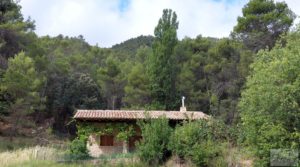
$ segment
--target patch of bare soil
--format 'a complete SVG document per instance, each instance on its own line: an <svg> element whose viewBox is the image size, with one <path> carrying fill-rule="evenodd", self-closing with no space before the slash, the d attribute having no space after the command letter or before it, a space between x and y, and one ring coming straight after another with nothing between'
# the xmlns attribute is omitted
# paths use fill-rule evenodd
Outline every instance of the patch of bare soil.
<svg viewBox="0 0 300 167"><path fill-rule="evenodd" d="M253 165L253 161L251 160L244 160L240 161L240 163L241 167L252 167Z"/></svg>
<svg viewBox="0 0 300 167"><path fill-rule="evenodd" d="M1 118L3 119L0 119L0 135L8 135L10 132L12 128L12 124L8 123L5 119Z"/></svg>

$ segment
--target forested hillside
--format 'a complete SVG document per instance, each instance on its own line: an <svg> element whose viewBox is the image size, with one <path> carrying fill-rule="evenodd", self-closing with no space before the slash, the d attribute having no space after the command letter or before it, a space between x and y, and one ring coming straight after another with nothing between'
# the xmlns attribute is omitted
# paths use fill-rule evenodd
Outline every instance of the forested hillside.
<svg viewBox="0 0 300 167"><path fill-rule="evenodd" d="M23 123L16 118L31 117L36 124L47 118L53 118L53 129L58 132L67 133L74 133L72 125L67 126L77 108L98 109L132 109L155 108L151 106L154 97L151 94L150 77L147 69L153 50L154 37L148 36L137 37L116 45L111 48L102 48L90 45L85 41L83 36L71 37L60 35L56 37L37 37L34 32L34 22L23 19L19 5L7 0L7 4L3 4L4 9L1 25L2 34L1 61L2 76L1 83L1 117L9 122L17 121L20 127ZM248 66L252 60L253 54L240 43L231 39L218 39L206 38L199 36L195 39L188 38L178 41L175 34L176 45L167 53L173 60L172 65L174 77L171 84L175 86L169 91L175 94L169 102L173 106L166 108L161 104L161 109L178 110L181 96L186 96L188 110L202 111L206 113L221 116L229 123L237 118L236 104L240 95L240 91L248 71ZM27 122L23 124L32 124ZM158 69L160 73L162 69Z"/></svg>
<svg viewBox="0 0 300 167"><path fill-rule="evenodd" d="M284 2L274 2L270 0L251 0L243 9L243 15L239 17L230 37L219 39L199 35L195 38L186 37L180 41L177 37L177 30L180 23L175 12L171 10L164 10L163 15L158 22L157 27L153 27L154 36L139 36L115 45L110 48L102 48L98 46L93 46L86 42L83 36L71 37L60 35L55 37L45 36L41 37L36 35L34 21L23 17L18 3L10 0L1 0L0 5L0 124L0 135L7 136L17 136L23 133L24 128L35 128L49 120L53 133L71 137L76 134L76 128L72 118L76 109L146 109L179 110L181 96L185 96L187 109L191 111L202 111L225 123L229 127L233 127L234 131L230 140L235 144L239 141L246 145L256 149L258 157L264 160L267 150L272 146L265 144L270 143L287 148L299 148L299 97L299 59L300 55L299 46L299 26L294 30L289 30L296 16ZM243 128L242 133L237 129Z"/></svg>

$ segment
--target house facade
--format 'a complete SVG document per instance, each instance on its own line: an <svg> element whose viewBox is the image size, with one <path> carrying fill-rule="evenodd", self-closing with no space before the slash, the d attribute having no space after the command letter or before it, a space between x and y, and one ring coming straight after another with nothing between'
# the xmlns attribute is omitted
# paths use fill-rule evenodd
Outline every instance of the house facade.
<svg viewBox="0 0 300 167"><path fill-rule="evenodd" d="M103 129L109 125L125 124L130 126L135 133L126 140L119 140L117 132L113 131L108 134L90 134L88 138L87 147L89 154L93 157L98 157L104 154L127 153L133 151L135 147L136 142L142 139L141 131L137 123L138 120L151 119L157 119L163 117L169 119L170 124L174 126L179 123L185 120L192 120L205 119L209 118L209 116L199 111L186 111L185 107L181 107L181 111L155 111L133 110L77 110L74 118L78 123L83 122L86 124L91 124L99 128L99 129Z"/></svg>

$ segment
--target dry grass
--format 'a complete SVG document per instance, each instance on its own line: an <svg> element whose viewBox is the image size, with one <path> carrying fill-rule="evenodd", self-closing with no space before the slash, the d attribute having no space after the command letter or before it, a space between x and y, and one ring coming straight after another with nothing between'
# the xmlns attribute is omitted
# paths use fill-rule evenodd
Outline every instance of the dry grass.
<svg viewBox="0 0 300 167"><path fill-rule="evenodd" d="M143 167L144 165L137 162L132 159L121 158L117 157L113 159L94 159L88 160L68 161L64 161L64 150L51 147L45 147L38 146L34 147L25 148L11 151L0 152L0 157L1 167L42 167L40 166L47 167L95 167L99 166L104 167Z"/></svg>
<svg viewBox="0 0 300 167"><path fill-rule="evenodd" d="M233 167L237 166L244 167L252 167L253 165L254 158L253 157L249 151L243 148L239 148L233 147L235 148L228 148L227 152L226 153L226 160L228 163L228 167Z"/></svg>
<svg viewBox="0 0 300 167"><path fill-rule="evenodd" d="M17 166L23 164L23 163L32 161L37 160L55 160L58 158L57 154L57 150L53 148L36 146L37 147L33 147L27 148L11 151L7 151L0 153L0 160L1 164L3 167L12 166Z"/></svg>

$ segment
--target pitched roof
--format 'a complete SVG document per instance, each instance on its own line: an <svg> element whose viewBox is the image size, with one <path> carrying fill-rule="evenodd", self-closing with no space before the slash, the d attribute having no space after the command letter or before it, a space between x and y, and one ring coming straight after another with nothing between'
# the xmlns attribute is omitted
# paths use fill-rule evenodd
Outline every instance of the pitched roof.
<svg viewBox="0 0 300 167"><path fill-rule="evenodd" d="M155 119L164 116L168 119L173 120L185 120L190 119L194 120L199 119L206 119L210 117L202 112L196 111L179 112L181 111L155 111L135 110L77 110L76 114L75 114L74 118L78 120L133 120L150 118Z"/></svg>

